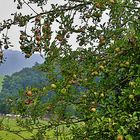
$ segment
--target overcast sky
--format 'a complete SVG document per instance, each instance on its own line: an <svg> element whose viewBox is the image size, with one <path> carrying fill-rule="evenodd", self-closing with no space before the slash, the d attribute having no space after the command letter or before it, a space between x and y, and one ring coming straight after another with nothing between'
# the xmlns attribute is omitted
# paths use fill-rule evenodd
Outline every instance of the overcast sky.
<svg viewBox="0 0 140 140"><path fill-rule="evenodd" d="M15 13L17 10L16 5L13 1L15 0L0 0L0 22L5 19L8 19L12 17L11 14L11 13ZM12 43L13 43L14 47L11 49L15 50L19 50L19 46L18 41L19 37L19 33L20 27L19 29L16 25L16 27L13 27L9 30L9 34L8 34ZM32 12L31 9L30 9L26 6L24 6L22 12L23 13L27 14Z"/></svg>
<svg viewBox="0 0 140 140"><path fill-rule="evenodd" d="M17 7L16 4L17 3L12 2L15 0L0 0L0 22L5 19L8 19L12 17L11 14L11 13L15 13L16 11L21 12L19 11L18 11L16 7ZM12 50L20 50L19 47L19 42L18 44L19 36L19 31L22 29L17 26L15 27L16 26L12 27L9 31L8 36L10 37L10 41L13 43L14 47L13 46ZM22 10L20 11L25 14L33 13L33 11L26 5L24 5ZM48 2L47 9L49 10L51 2L52 3L56 3L56 2L61 4L64 3L64 0L51 0ZM32 4L33 9L39 13L41 10L39 8ZM28 24L28 28L30 27Z"/></svg>
<svg viewBox="0 0 140 140"><path fill-rule="evenodd" d="M0 23L3 19L7 19L11 18L11 13L15 13L17 10L16 5L13 1L15 0L0 0ZM15 26L9 30L9 35L11 43L12 42L14 46L15 47L11 49L15 50L19 50L19 46L18 42L19 38L19 33L20 27L19 29L17 25L15 28ZM34 12L26 5L25 5L22 10L21 12L25 14L28 14ZM72 43L74 50L77 46L75 36L73 35L74 36L70 39L69 43L70 42L71 45ZM51 3L57 3L55 2L62 4L63 1L64 3L64 0L56 0L58 1L54 0L50 0L49 2L51 1ZM107 15L104 14L102 22L107 21L108 19ZM39 12L40 10L40 9L33 5L32 5L35 10ZM49 7L51 6L47 7L47 9L51 8ZM49 4L50 6L50 3ZM78 16L77 17L78 19Z"/></svg>

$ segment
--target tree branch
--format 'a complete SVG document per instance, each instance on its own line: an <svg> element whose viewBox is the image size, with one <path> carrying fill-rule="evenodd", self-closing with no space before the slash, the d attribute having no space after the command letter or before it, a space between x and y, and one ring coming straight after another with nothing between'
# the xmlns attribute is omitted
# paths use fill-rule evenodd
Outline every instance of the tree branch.
<svg viewBox="0 0 140 140"><path fill-rule="evenodd" d="M34 13L38 14L28 3L24 0L23 1Z"/></svg>
<svg viewBox="0 0 140 140"><path fill-rule="evenodd" d="M81 0L70 0L68 1L77 2L84 2Z"/></svg>
<svg viewBox="0 0 140 140"><path fill-rule="evenodd" d="M67 11L72 10L76 8L85 6L86 5L90 5L92 3L90 2L86 2L88 3L80 4L70 7L65 8L64 9L62 5L59 9L59 10L56 11L54 12L60 11ZM43 12L29 18L32 19L36 17L39 16L46 14L53 13L54 11L55 10L53 10L49 11Z"/></svg>

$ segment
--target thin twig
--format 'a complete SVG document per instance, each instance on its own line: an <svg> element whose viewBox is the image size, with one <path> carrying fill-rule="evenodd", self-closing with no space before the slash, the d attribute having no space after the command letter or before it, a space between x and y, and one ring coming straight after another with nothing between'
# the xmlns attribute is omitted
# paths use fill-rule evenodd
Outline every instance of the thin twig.
<svg viewBox="0 0 140 140"><path fill-rule="evenodd" d="M38 14L28 3L24 0L23 1L34 13Z"/></svg>
<svg viewBox="0 0 140 140"><path fill-rule="evenodd" d="M90 2L86 2L88 3L80 4L70 7L65 8L64 9L62 5L59 9L60 10L55 11L56 12L55 13L59 11L67 11L72 10L79 7L81 8L86 5L90 5L92 3ZM46 14L53 13L54 11L54 10L50 10L52 11L48 11L40 13L34 16L30 17L30 19L32 19L38 16ZM61 10L61 8L62 8L62 9Z"/></svg>

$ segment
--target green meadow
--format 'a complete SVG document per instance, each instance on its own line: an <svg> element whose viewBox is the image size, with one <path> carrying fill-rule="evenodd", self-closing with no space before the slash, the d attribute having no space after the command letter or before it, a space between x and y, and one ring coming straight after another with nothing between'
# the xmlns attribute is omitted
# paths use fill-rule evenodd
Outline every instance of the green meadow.
<svg viewBox="0 0 140 140"><path fill-rule="evenodd" d="M16 121L16 119L5 117L4 120L1 116L0 123L0 140L33 140L33 136L35 136L37 132L38 131L34 130L31 132L27 131L26 129L19 126L18 125ZM60 135L56 136L55 133L56 135L55 131L57 130L52 129L47 131L46 129L46 133L45 138L47 140L64 140L69 138L70 136L68 129L66 126L62 126L58 128L58 131L64 132L64 135ZM45 121L40 121L45 124L46 123L48 122ZM21 132L16 134L16 131L21 131ZM4 129L5 128L7 129Z"/></svg>

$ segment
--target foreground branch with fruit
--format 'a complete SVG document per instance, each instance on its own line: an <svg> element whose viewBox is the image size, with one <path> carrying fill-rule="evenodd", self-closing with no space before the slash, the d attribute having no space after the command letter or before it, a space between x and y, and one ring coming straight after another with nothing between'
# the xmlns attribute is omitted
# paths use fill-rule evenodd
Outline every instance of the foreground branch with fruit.
<svg viewBox="0 0 140 140"><path fill-rule="evenodd" d="M5 21L0 24L0 30L2 34L6 30L10 30L10 27L17 25L21 27L25 27L25 30L21 30L19 40L21 50L25 53L25 57L29 58L34 52L45 53L45 62L38 68L45 72L49 80L48 84L42 88L38 89L37 88L29 89L20 93L16 100L11 103L13 105L13 111L25 118L25 121L18 119L19 125L23 126L27 129L30 125L30 130L36 128L38 133L34 138L42 140L45 139L46 131L57 126L65 125L69 126L70 135L65 138L75 140L140 140L140 60L140 21L139 23L140 15L140 2L137 0L80 0L68 0L56 4L52 3L48 9L45 7L49 6L49 1L37 0L30 0L25 2L24 0L13 0L18 7L20 13L13 14L13 19ZM20 10L26 5L28 5L30 9L32 4L35 4L43 10L40 14L35 12L31 15L21 15ZM3 51L10 47L11 43L8 39L8 34L4 34L0 44L1 53L0 54L1 61L3 61ZM46 125L42 125L39 119L50 116ZM26 32L26 29L31 22L32 24L31 33ZM72 44L71 45L70 40L76 40L76 43ZM47 95L51 96L48 101ZM73 50L73 45L77 47ZM108 19L104 19L104 17L108 17Z"/></svg>

